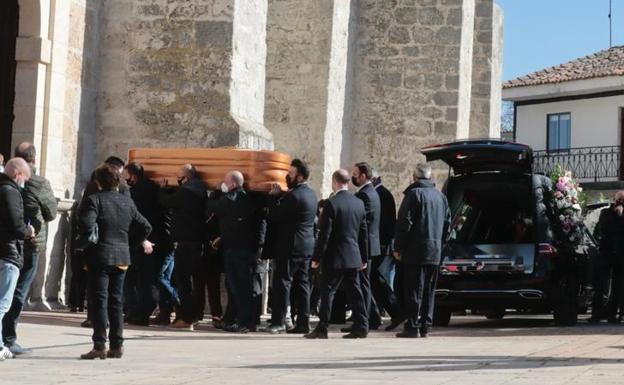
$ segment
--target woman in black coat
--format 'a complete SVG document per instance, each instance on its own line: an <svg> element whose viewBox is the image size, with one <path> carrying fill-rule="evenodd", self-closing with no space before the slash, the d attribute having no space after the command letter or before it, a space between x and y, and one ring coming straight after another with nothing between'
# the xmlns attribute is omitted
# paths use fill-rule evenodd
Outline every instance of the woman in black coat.
<svg viewBox="0 0 624 385"><path fill-rule="evenodd" d="M95 180L99 188L98 192L86 198L80 211L79 228L81 243L92 243L85 261L88 272L89 315L93 325L93 349L88 353L81 355L81 359L107 358L120 358L123 354L123 284L126 271L130 263L130 242L141 243L145 254L151 254L153 244L146 240L152 229L148 221L141 215L130 197L119 192L121 174L112 166L105 164L95 170ZM106 324L110 324L109 338L110 349L106 352Z"/></svg>

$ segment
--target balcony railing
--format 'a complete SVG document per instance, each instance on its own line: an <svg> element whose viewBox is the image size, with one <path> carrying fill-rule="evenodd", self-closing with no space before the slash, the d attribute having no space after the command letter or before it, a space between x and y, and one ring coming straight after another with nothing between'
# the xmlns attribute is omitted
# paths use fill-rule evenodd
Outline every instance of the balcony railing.
<svg viewBox="0 0 624 385"><path fill-rule="evenodd" d="M534 151L534 172L548 174L558 165L572 172L575 178L581 181L591 181L596 182L610 180L622 180L622 167L621 146L603 146L601 147L585 147L573 148L561 151Z"/></svg>

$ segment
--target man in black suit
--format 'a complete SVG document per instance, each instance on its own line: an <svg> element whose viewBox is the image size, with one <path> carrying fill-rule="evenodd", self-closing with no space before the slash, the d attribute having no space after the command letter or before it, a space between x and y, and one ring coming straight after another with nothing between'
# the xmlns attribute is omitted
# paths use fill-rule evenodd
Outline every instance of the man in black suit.
<svg viewBox="0 0 624 385"><path fill-rule="evenodd" d="M205 209L207 197L207 191L206 187L200 178L194 166L187 164L182 167L178 173L178 187L173 193L167 194L161 189L160 199L162 204L167 208L172 210L172 239L176 243L174 258L175 267L174 272L180 303L180 307L176 311L176 321L172 324L173 328L193 330L193 325L196 315L191 279L195 272L203 252L203 244L205 236ZM162 187L167 187L164 181Z"/></svg>
<svg viewBox="0 0 624 385"><path fill-rule="evenodd" d="M275 269L273 277L272 310L271 326L266 330L273 334L286 332L286 314L289 303L291 287L294 291L294 300L297 311L297 319L296 326L287 332L293 334L309 334L310 298L309 267L311 258L314 251L314 226L317 208L317 198L315 193L307 184L310 172L306 163L299 159L294 159L291 163L286 179L289 190L284 195L278 196L281 192L279 185L275 185L271 192L273 198L269 205L269 221L276 234L274 250L275 264Z"/></svg>
<svg viewBox="0 0 624 385"><path fill-rule="evenodd" d="M224 259L224 267L228 292L228 308L226 312L224 330L234 332L247 333L256 329L256 317L254 313L253 299L254 294L252 281L262 252L266 230L266 222L262 208L254 198L243 189L244 177L240 171L231 171L225 177L220 189L224 194L217 200L208 201L207 208L207 213L214 213L218 218L221 248ZM235 318L234 324L230 317Z"/></svg>
<svg viewBox="0 0 624 385"><path fill-rule="evenodd" d="M373 330L378 329L381 324L381 317L375 300L372 296L371 287L371 269L373 261L380 259L381 255L381 251L379 234L381 210L380 198L371 182L373 172L371 166L365 162L361 162L355 164L352 168L351 183L358 188L355 196L363 201L366 211L366 217L368 236L368 249L369 253L367 261L367 268L360 272L359 278L362 292L369 320L369 328ZM349 326L341 331L347 332L350 330Z"/></svg>
<svg viewBox="0 0 624 385"><path fill-rule="evenodd" d="M155 244L154 251L156 255L146 255L140 247L132 247L131 252L132 264L127 271L124 288L126 300L130 298L134 306L129 307L126 321L130 324L145 326L149 325L149 318L156 306L157 300L157 275L160 265L160 259L172 252L173 246L170 241L164 220L164 209L158 198L160 188L158 184L145 177L143 166L139 163L134 162L125 166L125 177L132 198L140 214L144 216L153 227L153 231L147 240Z"/></svg>
<svg viewBox="0 0 624 385"><path fill-rule="evenodd" d="M396 334L400 338L409 338L426 337L433 321L435 291L442 251L442 247L450 224L450 212L446 197L436 189L434 184L431 180L432 168L426 164L419 164L414 173L414 183L405 190L404 197L399 210L395 236L394 256L401 264L401 270L403 275L404 309L407 320L404 325L404 331Z"/></svg>
<svg viewBox="0 0 624 385"><path fill-rule="evenodd" d="M350 332L342 338L366 338L368 331L368 318L359 280L359 271L366 269L368 254L368 237L366 221L366 210L362 201L348 192L349 178L349 172L341 169L333 173L332 180L332 188L334 195L326 201L319 222L319 232L311 266L314 270L322 265L321 302L319 314L320 321L314 331L304 336L309 339L327 338L329 320L334 296L340 284L344 282L344 288L351 306L354 324Z"/></svg>
<svg viewBox="0 0 624 385"><path fill-rule="evenodd" d="M371 279L371 289L375 300L379 307L385 309L386 313L391 317L391 324L386 327L386 331L391 331L401 324L403 320L401 309L400 302L394 290L394 272L396 269L396 265L392 256L392 245L396 224L396 203L392 193L383 185L381 177L374 170L372 182L379 196L381 205L380 230L381 257L377 258L372 261ZM388 266L388 272L381 272L383 265Z"/></svg>

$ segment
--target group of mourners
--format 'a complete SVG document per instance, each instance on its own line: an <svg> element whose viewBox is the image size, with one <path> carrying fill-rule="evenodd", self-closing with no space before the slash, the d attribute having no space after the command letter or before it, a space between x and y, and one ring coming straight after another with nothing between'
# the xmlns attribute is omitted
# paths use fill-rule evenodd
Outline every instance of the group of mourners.
<svg viewBox="0 0 624 385"><path fill-rule="evenodd" d="M305 161L293 159L286 177L287 192L276 183L268 193L246 190L243 173L235 170L228 172L217 190L207 188L193 164L182 165L177 176L178 186L170 186L164 179L160 184L148 178L140 163L125 164L118 157L110 157L96 169L72 211L71 278L69 301L71 312L87 312L84 326L93 328L93 349L80 356L84 359L122 358L124 323L145 326L156 324L189 331L203 319L208 298L212 327L238 333L259 332L301 334L308 339L327 338L329 323L343 323L350 310L352 325L341 329L344 338L366 338L369 331L381 328L383 314L390 316L387 332L405 323L397 338L426 337L433 321L434 295L443 242L449 229L450 213L446 197L433 186L429 164L417 165L413 182L406 190L397 215L394 198L368 163L356 163L351 170L338 169L331 176L332 194L321 201L308 183L311 171ZM0 360L29 352L17 344L16 325L36 269L37 256L45 241L46 223L56 216L56 203L49 182L35 173L35 150L31 143L21 143L0 176L0 315L3 339ZM267 326L261 327L262 297L266 277L270 277L269 304L271 315ZM223 312L221 287L223 274L228 303ZM318 315L319 322L311 329L310 315Z"/></svg>

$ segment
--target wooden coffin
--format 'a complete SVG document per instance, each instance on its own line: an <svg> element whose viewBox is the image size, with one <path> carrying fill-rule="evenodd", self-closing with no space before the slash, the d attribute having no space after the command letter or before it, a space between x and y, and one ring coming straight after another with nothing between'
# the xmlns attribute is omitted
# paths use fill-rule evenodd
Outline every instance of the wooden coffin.
<svg viewBox="0 0 624 385"><path fill-rule="evenodd" d="M265 192L269 191L273 183L277 183L286 191L285 177L288 171L291 160L287 154L271 151L260 151L229 148L211 148L199 149L177 148L136 148L129 150L128 162L138 162L142 164L147 177L157 182L166 179L169 186L176 186L178 171L185 164L189 163L195 166L204 182L212 189L218 189L226 173L235 170L242 172L245 178L245 187L250 190Z"/></svg>

